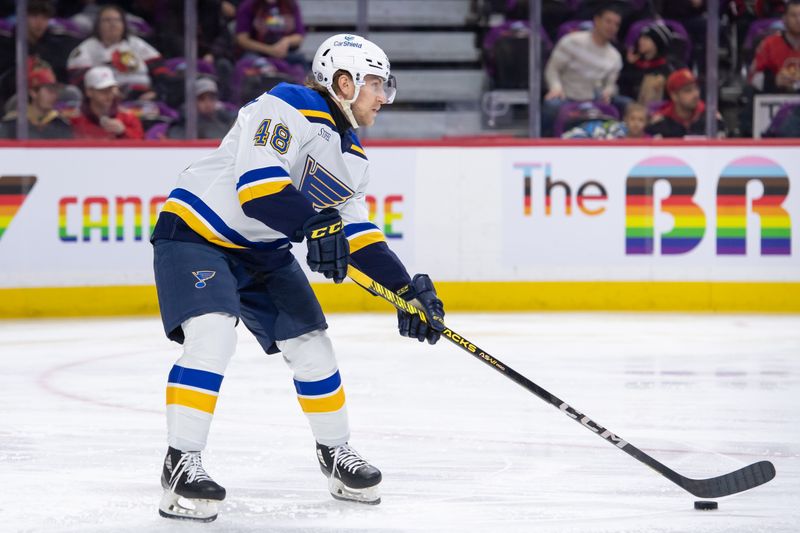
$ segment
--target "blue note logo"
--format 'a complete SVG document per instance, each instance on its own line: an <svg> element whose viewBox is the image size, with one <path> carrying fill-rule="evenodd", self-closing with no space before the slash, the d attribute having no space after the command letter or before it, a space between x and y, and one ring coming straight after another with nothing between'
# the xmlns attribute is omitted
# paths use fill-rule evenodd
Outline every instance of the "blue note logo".
<svg viewBox="0 0 800 533"><path fill-rule="evenodd" d="M206 282L214 277L216 273L215 271L202 270L200 271L192 272L192 273L198 281L195 285L196 288L201 289L207 286Z"/></svg>
<svg viewBox="0 0 800 533"><path fill-rule="evenodd" d="M307 156L302 179L298 189L311 201L314 208L319 210L329 207L334 207L346 201L355 194L353 190L310 156Z"/></svg>

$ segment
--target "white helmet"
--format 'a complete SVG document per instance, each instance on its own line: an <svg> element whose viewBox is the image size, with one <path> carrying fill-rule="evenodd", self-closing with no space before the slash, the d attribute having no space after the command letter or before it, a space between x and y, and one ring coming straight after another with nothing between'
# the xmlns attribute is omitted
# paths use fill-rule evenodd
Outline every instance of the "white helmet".
<svg viewBox="0 0 800 533"><path fill-rule="evenodd" d="M380 47L365 38L352 34L338 34L329 38L322 43L315 54L312 65L312 70L315 80L327 89L331 96L342 105L343 112L354 128L358 128L358 124L351 110L351 105L357 98L361 87L365 84L365 79L368 74L378 76L384 80L383 90L388 104L393 102L396 92L396 82L390 71L390 64L386 55ZM337 95L333 87L333 75L339 70L347 71L351 76L355 85L355 92L352 99L346 101Z"/></svg>

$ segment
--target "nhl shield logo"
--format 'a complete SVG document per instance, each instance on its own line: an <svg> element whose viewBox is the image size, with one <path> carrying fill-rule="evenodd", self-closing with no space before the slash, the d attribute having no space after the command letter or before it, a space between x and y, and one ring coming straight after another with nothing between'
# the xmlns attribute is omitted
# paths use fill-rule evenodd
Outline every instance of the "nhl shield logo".
<svg viewBox="0 0 800 533"><path fill-rule="evenodd" d="M206 282L214 277L216 273L215 271L202 270L192 272L192 273L198 281L195 285L196 288L201 289L207 286Z"/></svg>

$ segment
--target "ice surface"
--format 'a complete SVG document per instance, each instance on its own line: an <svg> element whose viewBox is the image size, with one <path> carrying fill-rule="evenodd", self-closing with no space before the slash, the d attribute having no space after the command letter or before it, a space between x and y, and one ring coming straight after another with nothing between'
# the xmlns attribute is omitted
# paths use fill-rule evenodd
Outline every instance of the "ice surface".
<svg viewBox="0 0 800 533"><path fill-rule="evenodd" d="M447 322L493 355L686 477L710 477L765 458L776 465L778 477L767 485L721 500L718 512L694 511L694 498L490 368L444 341L433 348L396 336L393 315L332 315L329 319L347 395L353 430L352 445L383 470L382 504L376 507L333 501L315 462L313 440L297 402L288 369L279 356L265 356L242 326L238 351L227 372L204 460L208 472L229 491L216 523L198 524L169 521L157 516L160 469L165 447L164 385L180 347L165 340L158 319L0 321L0 531L149 532L377 531L736 532L797 532L800 525L800 317L783 315L561 314L450 314Z"/></svg>

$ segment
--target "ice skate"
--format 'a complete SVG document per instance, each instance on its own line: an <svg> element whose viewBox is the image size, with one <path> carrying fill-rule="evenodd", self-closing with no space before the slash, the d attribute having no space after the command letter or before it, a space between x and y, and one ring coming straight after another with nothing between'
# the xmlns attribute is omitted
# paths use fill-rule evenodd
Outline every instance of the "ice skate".
<svg viewBox="0 0 800 533"><path fill-rule="evenodd" d="M381 472L375 467L362 458L356 451L347 444L330 447L317 443L317 455L321 470L329 478L329 490L332 496L336 499L376 505L380 503L379 485L382 479Z"/></svg>
<svg viewBox="0 0 800 533"><path fill-rule="evenodd" d="M226 493L225 489L212 480L205 471L202 465L200 452L183 452L170 447L165 458L162 474L161 482L164 492L159 505L159 515L168 518L211 522L217 518L218 510L218 502L224 500Z"/></svg>

